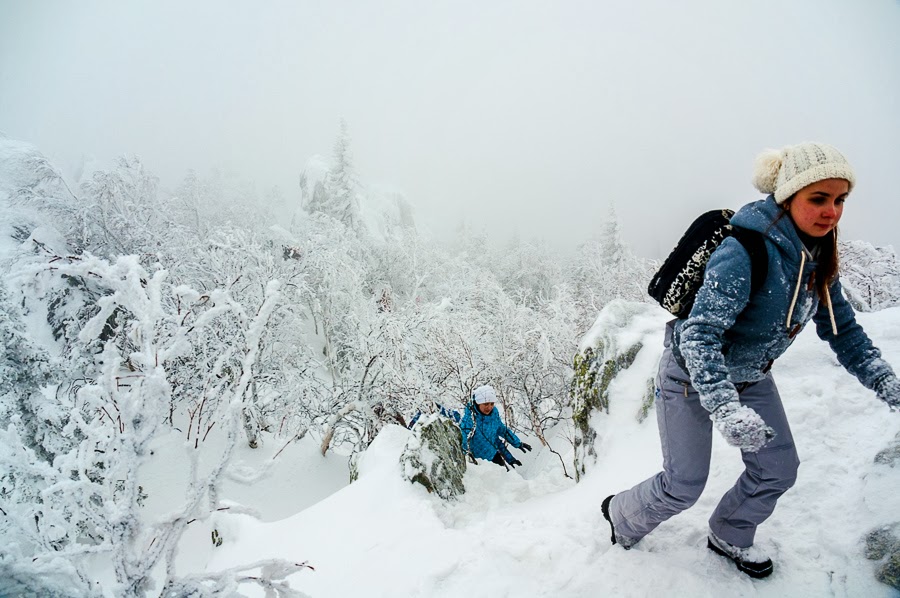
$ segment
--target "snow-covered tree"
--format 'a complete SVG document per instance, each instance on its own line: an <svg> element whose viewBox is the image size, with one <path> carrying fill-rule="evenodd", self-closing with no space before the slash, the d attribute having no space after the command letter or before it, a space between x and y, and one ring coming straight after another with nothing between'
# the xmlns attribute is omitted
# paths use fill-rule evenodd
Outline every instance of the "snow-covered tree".
<svg viewBox="0 0 900 598"><path fill-rule="evenodd" d="M43 391L52 385L55 377L51 356L31 340L21 320L21 311L8 295L4 282L0 279L0 346L4 347L0 362L0 429L13 424L19 431L23 441L42 461L49 462L70 443L62 433L65 415L53 407L54 400L44 396ZM0 473L0 485L11 483L6 473Z"/></svg>
<svg viewBox="0 0 900 598"><path fill-rule="evenodd" d="M41 587L37 580L67 578L69 596L101 594L90 573L93 556L104 555L111 561L116 581L101 588L112 595L139 596L153 590L153 580L162 572L164 594L189 586L200 588L230 579L235 584L240 569L183 581L175 570L178 541L190 520L204 519L220 507L218 487L228 472L242 424L243 404L252 383L263 335L280 298L279 282L268 283L263 303L251 313L220 288L203 294L184 286L172 286L164 270L146 271L135 256L121 257L114 263L88 256L55 261L52 271L58 275L93 278L110 290L98 302L99 311L82 327L78 340L91 345L103 332L112 313L122 314L116 330L96 356L96 376L76 392L80 408L71 410L63 433L74 440L70 451L57 453L51 463L38 457L20 416L10 416L10 425L0 432L0 471L4 471L0 525L6 544L2 567L23 588ZM152 442L167 429L173 368L202 338L199 331L220 326L223 320L235 320L242 331L239 341L221 349L221 355L203 375L208 410L216 413L208 427L198 429L192 447L218 423L226 439L222 450L201 473L198 451L192 451L191 475L182 506L154 523L146 523L137 510L146 492L134 474L148 458ZM257 564L270 573L258 577L263 583L297 567L273 562ZM6 325L4 333L15 337L15 330Z"/></svg>
<svg viewBox="0 0 900 598"><path fill-rule="evenodd" d="M70 217L75 216L71 202L74 195L62 174L38 149L26 143L10 140L0 136L0 171L3 175L0 185L0 193L9 197L10 205L23 204L66 213Z"/></svg>
<svg viewBox="0 0 900 598"><path fill-rule="evenodd" d="M647 301L646 289L651 276L651 265L635 256L631 250L623 241L614 207L611 205L607 219L603 224L599 237L583 243L580 247L571 268L574 293L579 311L579 325L584 333L600 309L614 299L622 299L632 301Z"/></svg>
<svg viewBox="0 0 900 598"><path fill-rule="evenodd" d="M216 212L215 207L216 201L215 190L193 170L189 170L173 196L172 201L172 210L181 224L191 230L196 237L201 240L206 239L210 230L216 224Z"/></svg>
<svg viewBox="0 0 900 598"><path fill-rule="evenodd" d="M507 313L519 315L513 322L516 329L500 349L503 356L503 383L509 390L511 403L507 418L512 424L537 436L546 444L546 432L568 415L569 399L568 391L571 378L571 361L576 349L576 313L571 295L565 285L556 289L554 295L537 310L526 309L521 306L516 310Z"/></svg>
<svg viewBox="0 0 900 598"><path fill-rule="evenodd" d="M501 254L495 267L498 271L498 277L503 288L511 297L532 307L537 307L552 297L557 286L563 282L562 260L546 242L513 240Z"/></svg>
<svg viewBox="0 0 900 598"><path fill-rule="evenodd" d="M892 247L875 247L865 241L846 241L839 244L841 272L841 282L848 299L858 311L875 311L900 304L900 262Z"/></svg>
<svg viewBox="0 0 900 598"><path fill-rule="evenodd" d="M81 220L80 249L90 250L93 254L108 256L126 254L146 255L151 261L159 260L161 251L170 248L166 238L174 225L168 215L169 211L161 203L157 193L158 178L146 170L138 156L123 156L118 159L113 170L94 172L89 180L83 182L80 190Z"/></svg>
<svg viewBox="0 0 900 598"><path fill-rule="evenodd" d="M193 246L194 242L203 242L216 230L222 227L237 227L252 231L263 229L276 222L276 215L283 211L283 199L278 191L272 189L265 200L260 201L254 183L240 179L237 175L216 169L207 176L201 176L191 169L171 197L164 197L167 208L178 225L190 232L189 245L186 250Z"/></svg>
<svg viewBox="0 0 900 598"><path fill-rule="evenodd" d="M325 213L340 222L351 231L358 231L363 227L360 215L359 184L353 165L348 127L342 119L339 134L335 143L333 154L333 162L322 184L315 185L311 192L311 197L306 205L308 211ZM306 190L307 179L301 175L301 189Z"/></svg>

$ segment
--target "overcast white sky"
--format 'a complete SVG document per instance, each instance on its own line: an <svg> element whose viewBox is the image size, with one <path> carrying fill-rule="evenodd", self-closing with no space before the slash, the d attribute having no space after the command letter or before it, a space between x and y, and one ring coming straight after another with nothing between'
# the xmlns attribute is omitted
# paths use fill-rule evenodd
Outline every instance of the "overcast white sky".
<svg viewBox="0 0 900 598"><path fill-rule="evenodd" d="M0 0L0 132L33 143L64 165L76 165L85 153L106 161L124 152L135 153L171 187L190 169L226 167L256 181L261 189L278 183L289 197L297 197L297 174L312 154L330 155L341 117L348 122L360 179L401 189L433 231L452 230L462 217L501 236L543 237L566 248L593 235L614 201L626 239L641 255L663 257L699 210L722 206L736 207L759 196L750 183L753 157L762 149L811 139L831 143L844 152L857 171L858 185L847 206L842 224L844 238L900 246L897 218L900 198L900 0L631 1L501 1L67 2Z"/></svg>

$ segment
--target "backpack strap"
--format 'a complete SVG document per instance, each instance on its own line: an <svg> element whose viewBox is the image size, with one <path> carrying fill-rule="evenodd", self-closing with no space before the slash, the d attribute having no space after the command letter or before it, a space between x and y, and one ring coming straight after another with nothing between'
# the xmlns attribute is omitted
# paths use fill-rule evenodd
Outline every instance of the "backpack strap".
<svg viewBox="0 0 900 598"><path fill-rule="evenodd" d="M751 261L751 295L761 288L767 277L768 271L768 253L763 234L757 231L734 226L732 226L732 236L738 240L748 253Z"/></svg>

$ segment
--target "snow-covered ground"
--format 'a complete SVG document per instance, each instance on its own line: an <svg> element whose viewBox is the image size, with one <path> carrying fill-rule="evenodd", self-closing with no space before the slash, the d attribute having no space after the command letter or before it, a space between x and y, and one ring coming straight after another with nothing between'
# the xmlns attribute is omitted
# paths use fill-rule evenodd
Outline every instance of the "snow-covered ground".
<svg viewBox="0 0 900 598"><path fill-rule="evenodd" d="M264 482L228 496L263 511L265 521L222 512L212 521L225 540L213 549L207 529L192 531L186 541L197 549L185 551L184 565L213 571L271 557L307 562L315 568L293 575L292 586L313 597L377 596L666 596L891 596L892 590L874 579L874 564L864 558L862 537L871 529L900 520L900 471L873 463L874 456L900 434L900 413L893 413L839 366L828 348L809 327L774 369L803 462L797 485L782 498L772 518L761 527L756 540L771 550L777 569L768 580L752 580L706 548L706 521L716 502L742 471L739 453L716 436L710 481L697 506L663 524L630 552L610 545L608 527L598 508L602 499L655 473L662 464L654 416L639 424L634 417L640 392L630 392L629 376L639 380L662 347L648 345L633 367L645 371L625 373L612 388L611 412L600 425L599 462L578 485L564 477L557 458L544 450L521 457L526 467L509 473L487 462L468 467L465 496L455 502L445 502L401 478L398 459L410 432L398 426L385 428L361 460L359 480L310 505L311 501L337 488L347 466L338 456L319 457L314 443L300 444L278 457L285 463ZM900 308L858 317L890 362L900 366ZM565 453L566 439L557 436L553 447ZM659 312L660 331L666 314Z"/></svg>
<svg viewBox="0 0 900 598"><path fill-rule="evenodd" d="M863 535L876 528L900 522L900 469L873 463L874 456L900 436L900 418L841 368L810 326L774 368L802 461L799 480L758 533L758 542L771 550L777 568L770 578L754 582L705 548L706 521L718 499L741 473L740 453L715 435L713 463L708 486L697 506L665 523L629 552L609 543L609 528L599 512L603 498L639 482L659 469L661 457L654 415L639 424L636 417L647 379L652 376L661 351L665 311L644 306L618 337L621 341L642 340L644 347L633 364L611 384L610 414L595 415L598 460L579 484L564 475L560 460L535 438L525 438L536 450L520 457L525 466L511 473L484 461L467 469L465 496L448 503L401 479L399 456L411 432L398 426L387 426L358 462L359 480L349 484L348 456L331 451L323 458L316 430L295 444L266 435L261 448L238 447L235 461L239 472L267 471L263 478L248 485L225 482L220 496L227 504L248 507L257 517L227 509L189 523L177 556L178 574L213 572L273 558L312 565L289 578L294 588L314 598L367 596L568 597L608 595L635 596L890 596L893 590L875 580L875 564L864 557ZM152 457L135 472L146 496L141 514L149 521L164 519L183 505L191 451L182 433L174 430L155 440ZM34 255L13 239L15 225L22 222L44 245L63 248L65 242L26 201L0 209L0 264ZM900 306L858 317L890 363L900 369ZM45 308L31 304L24 321L33 340L49 349L56 345L47 327ZM549 437L572 473L571 430L557 429ZM0 198L18 188L24 167L15 162L0 179ZM112 567L105 557L96 558L96 579L112 579ZM220 425L201 449L213 454L221 447ZM7 287L16 288L22 281L4 270ZM260 597L264 591L248 584L240 588ZM9 545L0 537L0 557ZM213 530L222 545L212 544Z"/></svg>

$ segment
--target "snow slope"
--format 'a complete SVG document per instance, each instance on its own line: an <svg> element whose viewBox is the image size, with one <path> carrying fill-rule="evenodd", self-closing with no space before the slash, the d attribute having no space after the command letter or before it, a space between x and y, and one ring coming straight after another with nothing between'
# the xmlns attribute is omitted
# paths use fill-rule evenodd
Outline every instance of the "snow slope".
<svg viewBox="0 0 900 598"><path fill-rule="evenodd" d="M654 416L639 425L634 417L640 393L614 383L608 422L601 423L600 461L578 485L562 476L560 467L537 450L523 458L526 467L510 473L488 463L468 467L465 497L454 503L444 502L400 478L398 459L409 432L397 426L385 429L361 460L359 480L289 518L265 523L246 516L222 516L220 523L228 528L224 545L209 551L208 571L271 557L308 561L315 569L292 576L293 586L313 597L380 596L480 597L591 596L891 596L893 591L873 578L874 564L863 557L863 535L873 528L900 520L900 471L873 463L874 456L900 433L900 413L893 413L844 371L810 326L774 369L803 462L797 485L783 497L771 519L760 528L756 541L772 550L776 571L768 580L751 580L705 548L706 520L717 501L742 471L739 453L716 436L710 481L697 506L663 524L630 552L609 544L609 530L598 509L602 499L655 473L662 463ZM858 317L890 362L900 366L900 307ZM662 347L647 345L644 355L617 382L642 379ZM558 449L566 443L558 437L553 444ZM665 314L659 311L660 337Z"/></svg>

